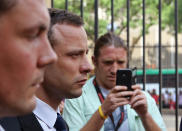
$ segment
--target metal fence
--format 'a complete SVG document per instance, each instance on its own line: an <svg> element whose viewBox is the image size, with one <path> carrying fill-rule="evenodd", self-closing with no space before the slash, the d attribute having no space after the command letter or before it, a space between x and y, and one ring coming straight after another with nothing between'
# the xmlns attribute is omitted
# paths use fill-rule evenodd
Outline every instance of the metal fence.
<svg viewBox="0 0 182 131"><path fill-rule="evenodd" d="M175 40L175 87L176 99L175 118L175 127L176 131L178 130L178 94L179 83L178 64L178 0L174 0L174 10L175 14L173 19L175 20L174 28L175 30L174 36ZM161 91L163 87L162 83L162 67L161 56L162 42L161 44L162 35L161 30L162 32L162 25L161 27L162 22L161 15L162 7L161 0L158 0L158 53L159 65L158 67L159 73L158 77L159 81L159 109L161 113L162 104L161 99ZM142 29L143 49L143 86L145 90L146 78L146 55L145 57L146 51L146 38L145 40L146 32L145 34L146 24L146 0L142 0L142 20L143 18L142 25ZM98 25L99 21L98 17L99 1L100 0L94 0L94 22L94 39L96 40L98 37L98 31L99 27ZM130 4L130 0L126 0L126 5L127 9L126 13L127 21L127 45L129 49L130 47ZM111 31L114 31L114 0L111 0L111 8L110 12L111 18ZM84 9L83 4L84 0L80 0L80 16L83 17L84 11ZM68 0L65 0L65 10L68 10L69 3ZM52 0L52 7L54 7L54 0ZM128 55L129 57L129 52Z"/></svg>

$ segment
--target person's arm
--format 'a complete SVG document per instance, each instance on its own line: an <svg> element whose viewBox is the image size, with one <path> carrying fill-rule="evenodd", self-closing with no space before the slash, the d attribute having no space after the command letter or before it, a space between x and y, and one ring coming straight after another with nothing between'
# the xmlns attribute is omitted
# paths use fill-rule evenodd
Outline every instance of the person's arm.
<svg viewBox="0 0 182 131"><path fill-rule="evenodd" d="M152 117L155 122L160 128L162 131L166 131L166 129L167 131L166 126L159 110L159 109L156 104L155 101L151 96L151 95L144 91L143 92L145 95L147 99L148 109L149 115L150 113Z"/></svg>
<svg viewBox="0 0 182 131"><path fill-rule="evenodd" d="M133 95L133 92L129 91L124 91L124 90L128 89L126 87L122 86L117 86L113 88L110 92L107 97L104 101L101 106L102 111L104 115L105 116L109 116L117 107L122 106L128 104L129 104L129 100L124 96ZM101 116L103 115L100 115L99 110L99 108L93 115L91 118L81 130L82 131L99 131L102 127L104 123L105 120L106 119ZM123 90L124 92L122 92Z"/></svg>
<svg viewBox="0 0 182 131"><path fill-rule="evenodd" d="M141 119L144 127L146 129L144 130L151 131L161 131L160 127L157 124L149 113L148 110L147 99L145 95L141 90L139 86L133 86L134 91L134 95L131 98L130 104L133 109L137 112Z"/></svg>
<svg viewBox="0 0 182 131"><path fill-rule="evenodd" d="M148 113L140 117L142 121L144 127L146 131L161 131L160 127L159 127L153 119L151 115Z"/></svg>

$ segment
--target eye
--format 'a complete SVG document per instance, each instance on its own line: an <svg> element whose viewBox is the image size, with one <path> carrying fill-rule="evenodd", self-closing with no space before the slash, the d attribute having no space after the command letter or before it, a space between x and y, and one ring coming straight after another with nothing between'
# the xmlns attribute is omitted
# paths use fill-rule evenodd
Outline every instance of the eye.
<svg viewBox="0 0 182 131"><path fill-rule="evenodd" d="M67 56L74 58L74 59L80 57L84 56L84 51L80 50L82 51L72 51L66 54L69 55Z"/></svg>
<svg viewBox="0 0 182 131"><path fill-rule="evenodd" d="M120 65L124 64L126 62L124 61L118 61L117 63Z"/></svg>
<svg viewBox="0 0 182 131"><path fill-rule="evenodd" d="M79 53L71 53L67 55L69 56L74 59L75 59L81 56L81 54Z"/></svg>
<svg viewBox="0 0 182 131"><path fill-rule="evenodd" d="M40 36L41 32L42 31L40 31L36 30L38 31L31 32L26 35L27 39L31 41L34 40Z"/></svg>
<svg viewBox="0 0 182 131"><path fill-rule="evenodd" d="M81 55L79 54L72 54L72 57L76 58L77 57Z"/></svg>
<svg viewBox="0 0 182 131"><path fill-rule="evenodd" d="M89 51L90 50L86 50L86 54L88 55Z"/></svg>
<svg viewBox="0 0 182 131"><path fill-rule="evenodd" d="M38 28L31 29L26 31L25 34L26 38L31 41L32 40L34 40L41 36L43 34L47 35L47 31L45 27L43 26L41 26Z"/></svg>
<svg viewBox="0 0 182 131"><path fill-rule="evenodd" d="M29 40L33 40L37 38L37 34L32 34L28 36L28 38Z"/></svg>

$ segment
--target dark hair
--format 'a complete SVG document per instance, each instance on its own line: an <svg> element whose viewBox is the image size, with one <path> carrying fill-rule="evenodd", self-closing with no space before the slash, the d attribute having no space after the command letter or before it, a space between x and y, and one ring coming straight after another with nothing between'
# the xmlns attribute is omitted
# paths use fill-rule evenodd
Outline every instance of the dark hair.
<svg viewBox="0 0 182 131"><path fill-rule="evenodd" d="M127 51L128 53L128 51L127 47L122 39L118 36L111 32L109 32L105 34L98 38L96 41L94 49L94 54L95 58L99 58L98 57L100 54L100 52L99 52L101 48L105 46L109 46L114 45L114 47L121 48L125 49Z"/></svg>
<svg viewBox="0 0 182 131"><path fill-rule="evenodd" d="M51 45L53 45L54 41L53 32L52 27L56 24L67 24L77 26L83 26L84 24L83 19L79 16L70 12L64 10L51 8L47 10L49 10L49 12L51 19L51 23L48 34L49 42L50 40Z"/></svg>
<svg viewBox="0 0 182 131"><path fill-rule="evenodd" d="M0 0L0 15L1 15L5 12L9 10L16 5L16 4L18 0Z"/></svg>

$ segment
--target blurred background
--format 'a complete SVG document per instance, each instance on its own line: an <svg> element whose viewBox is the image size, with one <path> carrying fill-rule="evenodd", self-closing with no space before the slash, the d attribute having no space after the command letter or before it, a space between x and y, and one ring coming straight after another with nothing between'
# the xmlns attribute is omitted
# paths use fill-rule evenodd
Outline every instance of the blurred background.
<svg viewBox="0 0 182 131"><path fill-rule="evenodd" d="M168 131L178 131L182 113L182 43L182 7L182 0L112 0L46 0L47 6L57 8L64 9L75 13L81 16L84 20L88 37L89 49L90 49L88 57L90 58L93 52L94 42L99 36L109 31L113 31L125 41L129 49L130 53L128 54L129 60L128 68L137 67L136 75L137 83L141 85L143 89L149 92L155 100L165 121Z"/></svg>

